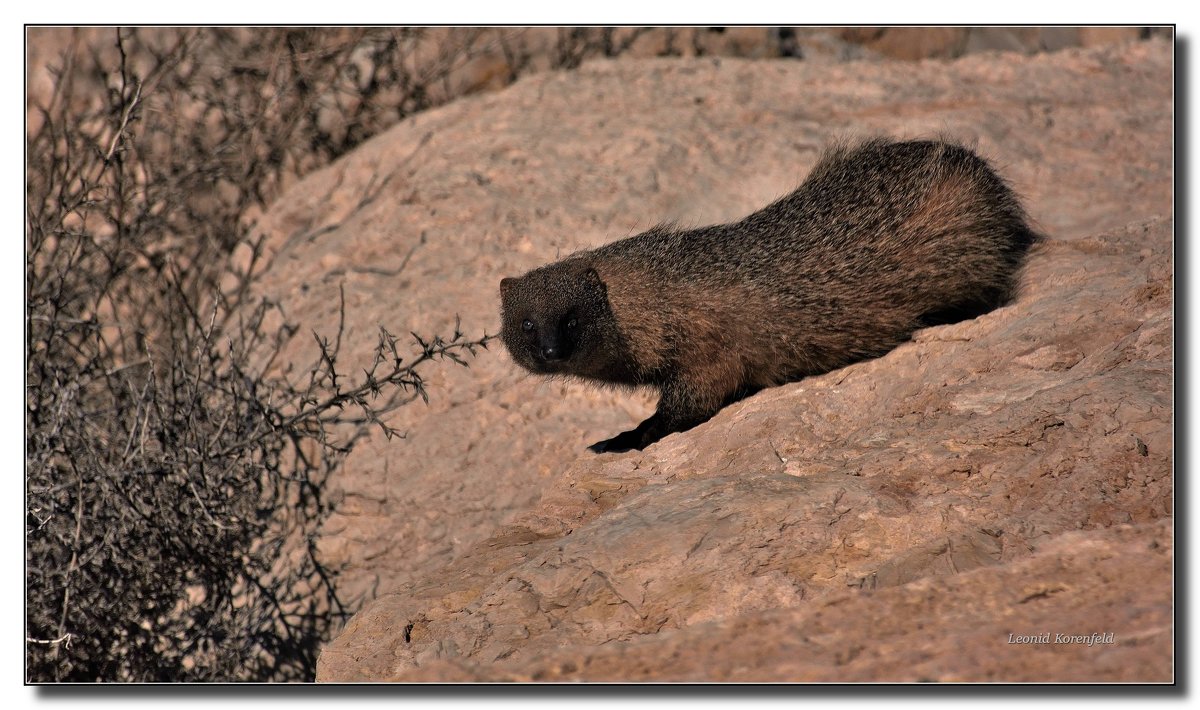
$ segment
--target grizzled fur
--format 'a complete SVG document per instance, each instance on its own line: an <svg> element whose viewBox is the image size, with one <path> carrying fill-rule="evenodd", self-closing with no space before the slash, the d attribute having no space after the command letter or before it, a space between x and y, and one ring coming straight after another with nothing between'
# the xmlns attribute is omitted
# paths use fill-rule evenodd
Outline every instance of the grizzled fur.
<svg viewBox="0 0 1200 710"><path fill-rule="evenodd" d="M705 421L726 404L755 390L825 372L888 352L921 327L973 317L1003 304L1012 295L1025 254L1038 239L1014 194L985 161L966 148L941 142L873 140L855 147L843 146L827 151L798 190L735 223L684 230L665 225L502 281L502 337L515 362L533 373L569 375L609 384L655 386L662 393L656 413L635 429L593 446L599 451L639 448Z"/></svg>

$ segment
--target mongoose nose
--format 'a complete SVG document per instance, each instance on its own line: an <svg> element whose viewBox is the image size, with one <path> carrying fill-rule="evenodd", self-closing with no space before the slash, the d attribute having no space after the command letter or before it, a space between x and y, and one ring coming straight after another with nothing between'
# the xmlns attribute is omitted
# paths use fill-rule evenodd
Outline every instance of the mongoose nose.
<svg viewBox="0 0 1200 710"><path fill-rule="evenodd" d="M561 359L560 358L561 351L559 347L550 345L551 346L542 346L541 352L544 359L548 361Z"/></svg>

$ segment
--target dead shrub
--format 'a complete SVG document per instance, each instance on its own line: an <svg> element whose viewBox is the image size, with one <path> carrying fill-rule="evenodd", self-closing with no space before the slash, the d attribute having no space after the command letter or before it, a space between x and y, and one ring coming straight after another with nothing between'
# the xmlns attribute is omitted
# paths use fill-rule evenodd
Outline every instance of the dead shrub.
<svg viewBox="0 0 1200 710"><path fill-rule="evenodd" d="M322 34L293 30L246 35L247 30L113 32L111 47L76 46L63 57L50 98L33 108L28 139L26 265L27 299L27 536L27 679L35 681L312 680L318 647L361 601L339 598L337 575L317 554L314 536L331 511L327 488L331 472L369 426L386 427L385 413L426 394L419 370L431 360L463 361L489 339L417 337L415 351L382 330L373 363L357 363L343 376L339 362L340 324L315 335L313 366L289 375L277 365L280 348L297 331L277 304L253 294L260 244L252 240L251 215L277 192L282 179L332 159L370 134L370 91L335 125L326 125L325 110L340 111L338 88L360 52L399 52L398 45L353 31ZM416 83L399 114L426 105ZM253 255L236 268L230 256L239 245Z"/></svg>

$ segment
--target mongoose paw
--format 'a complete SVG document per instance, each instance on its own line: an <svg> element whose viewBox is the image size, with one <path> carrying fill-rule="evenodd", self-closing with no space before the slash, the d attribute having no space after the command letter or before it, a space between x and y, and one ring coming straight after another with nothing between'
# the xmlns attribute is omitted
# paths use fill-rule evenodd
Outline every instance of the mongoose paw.
<svg viewBox="0 0 1200 710"><path fill-rule="evenodd" d="M619 453L634 450L639 450L644 446L643 441L642 432L636 429L621 433L616 436L609 439L598 442L588 447L592 451L596 453Z"/></svg>

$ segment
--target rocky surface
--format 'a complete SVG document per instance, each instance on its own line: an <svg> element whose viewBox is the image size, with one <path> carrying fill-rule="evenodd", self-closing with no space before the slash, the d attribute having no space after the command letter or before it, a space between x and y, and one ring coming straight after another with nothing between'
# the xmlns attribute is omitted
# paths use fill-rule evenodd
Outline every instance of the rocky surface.
<svg viewBox="0 0 1200 710"><path fill-rule="evenodd" d="M343 587L350 595L377 596L322 653L319 680L581 679L698 680L1170 680L1171 668L1172 343L1172 45L1153 41L1040 55L982 54L953 61L831 63L713 59L600 61L573 72L533 75L498 93L470 97L410 119L300 183L264 219L271 262L265 285L306 333L336 331L339 286L346 297L345 356L367 358L379 323L396 332L449 332L458 313L468 334L498 330L498 281L578 248L597 245L671 218L694 225L740 217L796 186L830 139L857 135L952 136L974 145L1009 177L1051 240L1033 256L1018 301L974 321L929 329L883 358L758 394L642 452L596 457L584 445L631 426L652 410L653 398L522 376L502 352L485 352L469 368L430 370L430 404L402 409L391 419L409 438L364 443L345 462L340 507L319 542L327 560L348 565ZM1009 633L1114 634L1112 644L1008 644ZM297 364L313 359L310 334L288 350Z"/></svg>
<svg viewBox="0 0 1200 710"><path fill-rule="evenodd" d="M1026 559L940 577L930 576L868 595L853 589L787 606L761 605L756 609L604 643L529 644L521 654L486 663L452 653L404 670L358 666L337 678L346 680L463 681L528 681L824 682L1163 682L1171 680L1171 536L1168 522L1062 534ZM409 633L412 643L422 643L415 625Z"/></svg>

